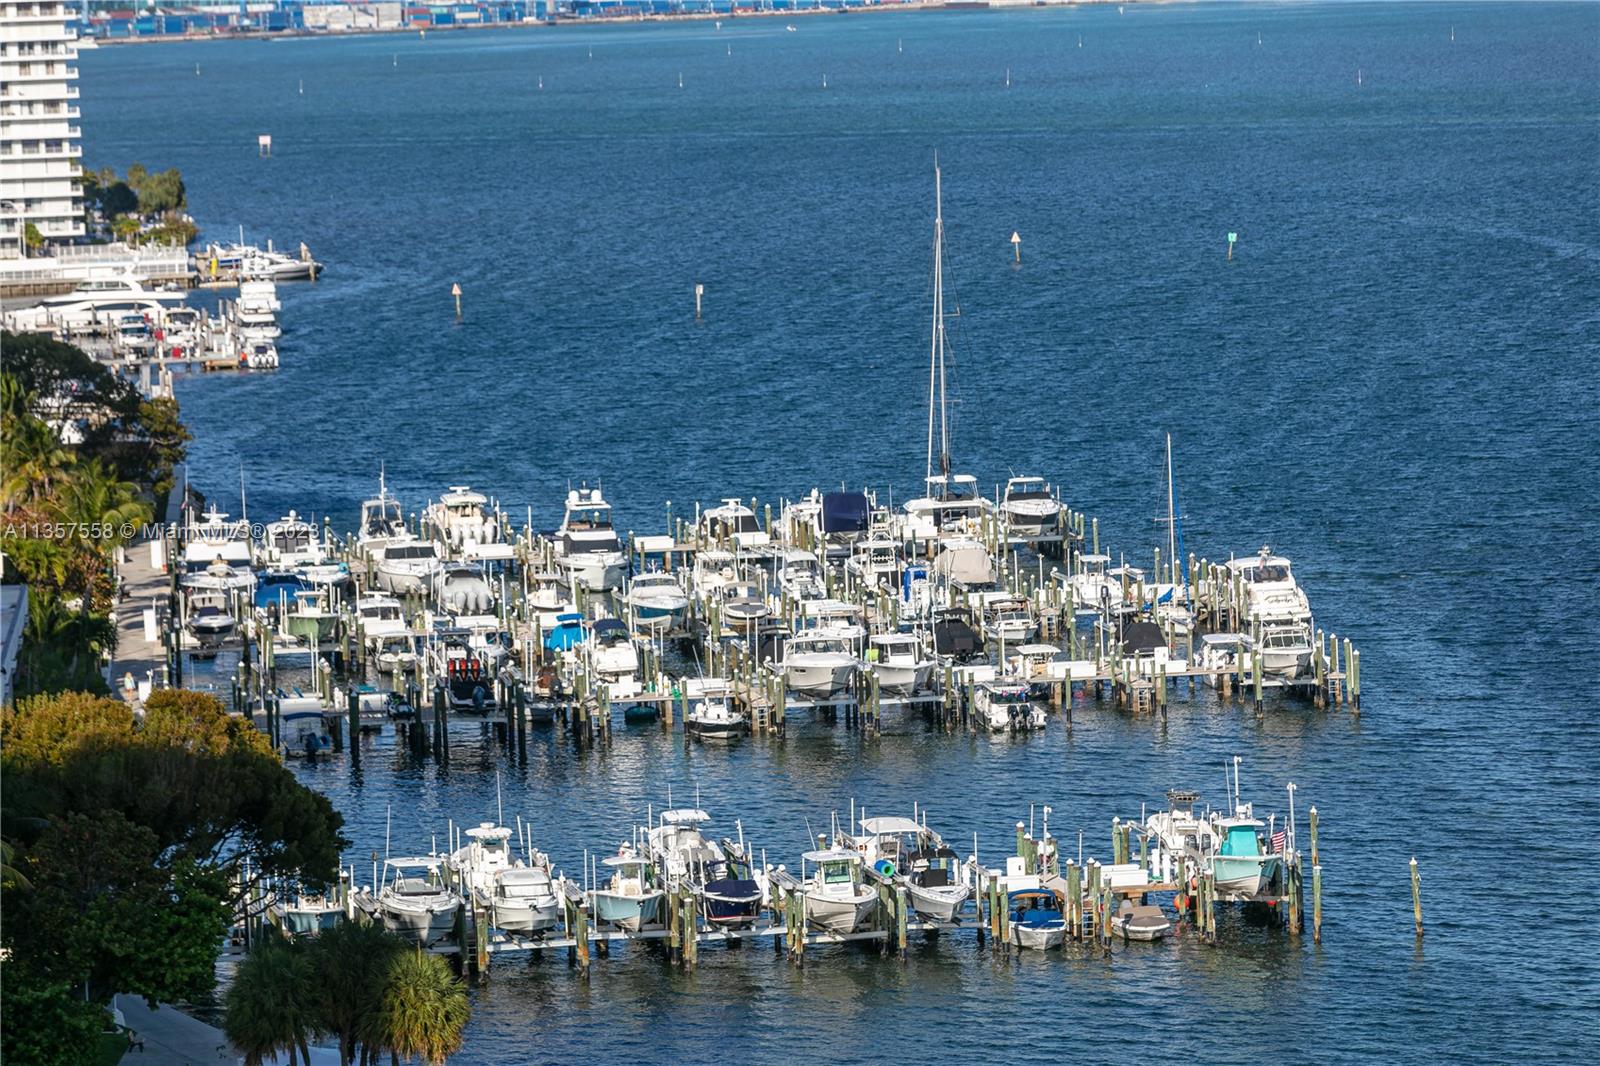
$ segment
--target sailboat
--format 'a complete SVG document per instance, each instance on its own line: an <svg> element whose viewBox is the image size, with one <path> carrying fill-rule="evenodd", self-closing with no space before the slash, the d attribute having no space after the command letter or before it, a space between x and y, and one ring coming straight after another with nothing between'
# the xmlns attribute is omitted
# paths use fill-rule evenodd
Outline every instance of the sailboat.
<svg viewBox="0 0 1600 1066"><path fill-rule="evenodd" d="M1171 433L1166 435L1166 467L1167 513L1164 521L1168 530L1167 556L1171 569L1171 580L1163 584L1161 574L1155 574L1156 583L1152 588L1153 605L1157 619L1163 623L1170 623L1172 629L1181 635L1192 631L1194 619L1187 602L1188 568L1181 555L1182 547L1181 522L1176 510Z"/></svg>
<svg viewBox="0 0 1600 1066"><path fill-rule="evenodd" d="M925 476L926 495L905 503L907 533L919 539L936 539L945 532L970 532L992 507L979 491L976 478L971 475L952 473L947 395L947 367L949 347L944 301L944 227L942 213L942 173L935 160L936 215L934 229L933 311L928 384L927 457Z"/></svg>

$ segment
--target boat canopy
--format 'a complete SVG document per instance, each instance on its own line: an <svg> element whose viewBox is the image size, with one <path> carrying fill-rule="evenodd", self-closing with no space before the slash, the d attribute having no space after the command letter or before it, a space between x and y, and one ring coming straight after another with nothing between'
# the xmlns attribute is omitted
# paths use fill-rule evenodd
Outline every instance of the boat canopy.
<svg viewBox="0 0 1600 1066"><path fill-rule="evenodd" d="M492 823L483 823L478 826L466 830L465 835L473 840L487 841L491 840L504 841L509 839L513 832L509 827L497 826Z"/></svg>
<svg viewBox="0 0 1600 1066"><path fill-rule="evenodd" d="M1123 651L1128 654L1153 651L1167 646L1166 638L1160 627L1152 622L1140 620L1129 623L1123 627L1122 635Z"/></svg>
<svg viewBox="0 0 1600 1066"><path fill-rule="evenodd" d="M674 825L696 825L711 821L710 816L706 811L696 808L679 808L665 811L660 816L663 823Z"/></svg>
<svg viewBox="0 0 1600 1066"><path fill-rule="evenodd" d="M910 833L915 835L923 830L920 824L914 820L906 817L887 816L861 819L859 825L870 835L886 835Z"/></svg>
<svg viewBox="0 0 1600 1066"><path fill-rule="evenodd" d="M869 528L870 504L865 494L860 492L829 492L823 496L820 520L823 534L864 532Z"/></svg>
<svg viewBox="0 0 1600 1066"><path fill-rule="evenodd" d="M814 863L847 862L856 862L860 860L860 855L853 851L837 848L813 851L804 853L803 857L806 861Z"/></svg>
<svg viewBox="0 0 1600 1066"><path fill-rule="evenodd" d="M1229 828L1218 854L1225 856L1256 856L1260 854L1259 840L1254 825L1234 825Z"/></svg>

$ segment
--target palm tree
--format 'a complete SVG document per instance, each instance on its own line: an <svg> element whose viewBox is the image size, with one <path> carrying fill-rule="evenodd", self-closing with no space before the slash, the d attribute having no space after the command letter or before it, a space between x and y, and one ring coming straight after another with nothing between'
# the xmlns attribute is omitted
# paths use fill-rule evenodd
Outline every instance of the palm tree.
<svg viewBox="0 0 1600 1066"><path fill-rule="evenodd" d="M404 947L404 942L380 925L346 922L320 933L310 944L315 983L319 992L320 1028L338 1038L341 1066L349 1066L363 1045L370 1051L379 1047L379 1016L389 963Z"/></svg>
<svg viewBox="0 0 1600 1066"><path fill-rule="evenodd" d="M224 1031L230 1042L244 1054L244 1066L256 1066L281 1051L287 1053L290 1066L302 1061L309 1064L309 1038L316 1028L316 1001L312 967L301 946L273 937L265 940L241 963L225 1000Z"/></svg>
<svg viewBox="0 0 1600 1066"><path fill-rule="evenodd" d="M464 986L441 957L424 953L420 948L396 955L390 966L380 1014L384 1042L395 1055L418 1056L431 1066L440 1066L462 1046L462 1034L470 1015L470 1007Z"/></svg>
<svg viewBox="0 0 1600 1066"><path fill-rule="evenodd" d="M125 527L136 527L151 520L152 508L142 497L136 484L118 479L116 471L99 458L78 464L64 485L61 506L66 521L80 525L98 526L112 530L114 535L97 538L98 545L103 549L114 547L125 539L119 531Z"/></svg>

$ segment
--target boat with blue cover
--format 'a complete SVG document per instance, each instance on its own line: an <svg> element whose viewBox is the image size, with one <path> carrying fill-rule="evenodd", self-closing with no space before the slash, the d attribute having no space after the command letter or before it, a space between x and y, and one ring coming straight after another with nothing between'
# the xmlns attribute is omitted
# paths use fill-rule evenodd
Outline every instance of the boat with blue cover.
<svg viewBox="0 0 1600 1066"><path fill-rule="evenodd" d="M1019 947L1041 950L1059 947L1065 939L1066 923L1062 897L1052 889L1040 887L1011 890L1008 894L1008 918L1012 941Z"/></svg>

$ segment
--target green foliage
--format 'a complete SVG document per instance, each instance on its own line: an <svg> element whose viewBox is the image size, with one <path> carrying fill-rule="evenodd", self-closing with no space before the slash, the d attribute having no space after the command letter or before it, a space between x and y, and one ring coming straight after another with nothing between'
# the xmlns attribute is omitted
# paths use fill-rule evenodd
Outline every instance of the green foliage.
<svg viewBox="0 0 1600 1066"><path fill-rule="evenodd" d="M109 691L100 670L101 653L114 645L116 631L108 619L82 610L70 611L62 605L60 597L44 588L30 587L28 617L17 662L15 688L20 696L73 690L105 694ZM67 557L61 552L46 556L39 550L51 548L56 542L45 540L25 540L17 543L30 554L22 565L30 568L61 563Z"/></svg>
<svg viewBox="0 0 1600 1066"><path fill-rule="evenodd" d="M173 861L184 859L204 868L228 865L246 853L262 873L296 875L307 881L329 883L337 878L342 820L327 798L301 785L274 754L267 739L246 720L228 715L219 700L206 693L159 689L145 701L142 722L119 700L75 694L26 700L0 718L0 765L7 783L7 818L42 818L58 811L116 811L153 833L160 853Z"/></svg>
<svg viewBox="0 0 1600 1066"><path fill-rule="evenodd" d="M319 1003L323 993L317 986L310 951L303 942L288 942L272 936L256 947L238 968L225 1000L224 1031L232 1045L244 1054L244 1066L256 1066L282 1051L292 1058L297 1049L305 1061L309 1061L309 1038L318 1031Z"/></svg>
<svg viewBox="0 0 1600 1066"><path fill-rule="evenodd" d="M404 941L379 926L345 922L316 936L312 953L316 985L321 997L321 1029L338 1039L342 1063L352 1061L361 1046L382 1047L381 1012L390 963L408 948Z"/></svg>
<svg viewBox="0 0 1600 1066"><path fill-rule="evenodd" d="M82 184L85 199L97 202L106 218L111 219L126 215L154 216L183 210L186 206L186 189L180 173L175 167L159 172L150 172L141 164L135 163L128 167L126 178L118 178L113 168L106 168L94 173L85 173Z"/></svg>
<svg viewBox="0 0 1600 1066"><path fill-rule="evenodd" d="M43 236L34 223L28 222L24 225L23 240L26 247L30 250L38 249L44 242Z"/></svg>
<svg viewBox="0 0 1600 1066"><path fill-rule="evenodd" d="M25 964L12 961L0 964L0 1016L6 1020L0 1027L0 1061L31 1066L76 1066L95 1061L100 1038L109 1021L103 1006L85 1002L64 982L47 980Z"/></svg>
<svg viewBox="0 0 1600 1066"><path fill-rule="evenodd" d="M463 1031L471 1013L464 985L453 973L442 957L426 954L418 948L398 954L391 962L382 998L380 1021L383 1044L399 1055L418 1057L433 1066L437 1066L461 1048Z"/></svg>

